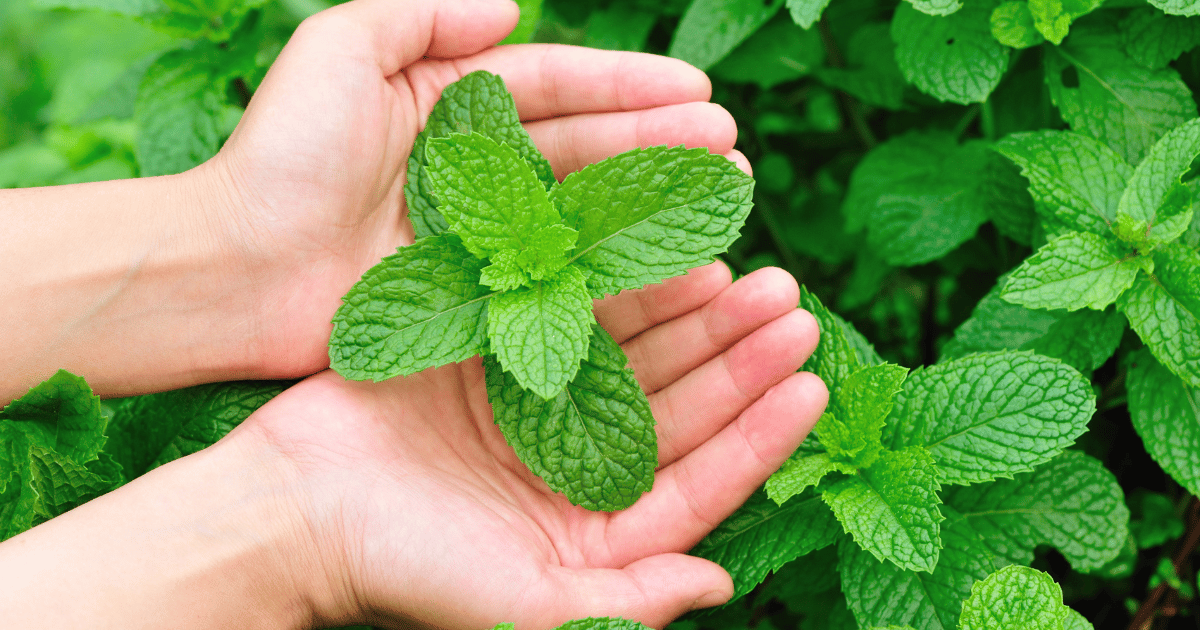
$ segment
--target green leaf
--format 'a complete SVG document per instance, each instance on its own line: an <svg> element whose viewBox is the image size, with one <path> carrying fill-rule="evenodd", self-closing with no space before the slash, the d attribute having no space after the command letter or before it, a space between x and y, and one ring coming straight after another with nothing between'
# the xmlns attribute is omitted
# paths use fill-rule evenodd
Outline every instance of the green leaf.
<svg viewBox="0 0 1200 630"><path fill-rule="evenodd" d="M1063 622L1062 630L1095 630L1094 626L1085 618L1079 613L1073 609L1068 608L1067 613Z"/></svg>
<svg viewBox="0 0 1200 630"><path fill-rule="evenodd" d="M1045 58L1045 75L1051 98L1073 130L1096 138L1106 143L1132 164L1140 162L1145 153L1165 132L1197 116L1196 105L1189 90L1173 68L1149 69L1127 56L1122 46L1123 36L1115 24L1094 21L1079 24L1062 46L1047 50Z"/></svg>
<svg viewBox="0 0 1200 630"><path fill-rule="evenodd" d="M81 124L109 118L121 120L133 118L135 111L139 87L149 67L156 60L156 56L150 56L133 64L112 82L106 90L84 110L75 122Z"/></svg>
<svg viewBox="0 0 1200 630"><path fill-rule="evenodd" d="M783 0L696 0L689 5L680 21L668 50L668 55L685 61L702 70L707 70L716 64L772 17L783 5Z"/></svg>
<svg viewBox="0 0 1200 630"><path fill-rule="evenodd" d="M831 391L830 412L824 415L813 430L821 442L835 460L860 468L869 468L880 454L882 429L908 371L902 367L891 364L883 364L863 368L854 372Z"/></svg>
<svg viewBox="0 0 1200 630"><path fill-rule="evenodd" d="M567 254L574 248L578 235L576 231L563 225L555 224L538 229L532 236L526 248L517 254L515 261L534 280L542 280L557 274L567 263Z"/></svg>
<svg viewBox="0 0 1200 630"><path fill-rule="evenodd" d="M77 463L37 444L29 444L30 483L35 495L31 525L35 526L70 510L114 489L121 483L119 475L100 475Z"/></svg>
<svg viewBox="0 0 1200 630"><path fill-rule="evenodd" d="M1131 11L1121 22L1121 29L1125 37L1125 49L1129 56L1148 68L1164 68L1186 51L1200 44L1200 21L1181 17L1165 15L1161 12L1148 7L1141 7Z"/></svg>
<svg viewBox="0 0 1200 630"><path fill-rule="evenodd" d="M828 318L837 324L857 359L857 365L872 366L882 364L884 361L869 341L849 322L832 312L828 312Z"/></svg>
<svg viewBox="0 0 1200 630"><path fill-rule="evenodd" d="M860 364L858 355L847 339L842 325L843 321L827 309L806 287L802 286L800 290L800 307L811 313L817 321L820 335L817 347L809 358L804 364L803 369L819 376L830 391L836 391L841 385Z"/></svg>
<svg viewBox="0 0 1200 630"><path fill-rule="evenodd" d="M911 133L894 138L872 150L855 168L843 206L847 219L846 230L854 232L867 228L867 244L889 264L903 266L922 264L941 257L972 237L982 223L988 220L987 207L995 201L988 196L989 188L984 184L990 161L986 146L975 141L959 146L951 135L940 133Z"/></svg>
<svg viewBox="0 0 1200 630"><path fill-rule="evenodd" d="M1138 165L1119 203L1117 217L1127 217L1147 231L1146 240L1150 245L1158 245L1177 239L1191 222L1191 192L1180 184L1181 176L1188 171L1193 160L1200 155L1200 120L1193 120L1170 131L1150 149L1145 159Z"/></svg>
<svg viewBox="0 0 1200 630"><path fill-rule="evenodd" d="M903 570L889 562L882 562L852 544L839 545L840 565L843 592L860 626L908 625L919 630L954 630L957 626L962 600L969 595L972 585L989 574L994 568L994 559L967 521L951 515L943 524L941 533L944 546L932 574Z"/></svg>
<svg viewBox="0 0 1200 630"><path fill-rule="evenodd" d="M958 12L962 5L961 0L907 0L913 7L924 14L935 16L946 16Z"/></svg>
<svg viewBox="0 0 1200 630"><path fill-rule="evenodd" d="M500 44L516 44L529 42L536 31L542 12L543 0L516 0L520 11L518 23L513 30Z"/></svg>
<svg viewBox="0 0 1200 630"><path fill-rule="evenodd" d="M1046 244L1011 274L1000 296L1007 301L1032 308L1077 310L1081 308L1104 309L1130 287L1145 263L1141 257L1126 254L1105 238L1089 232L1070 232Z"/></svg>
<svg viewBox="0 0 1200 630"><path fill-rule="evenodd" d="M509 291L524 286L528 286L531 282L529 275L517 263L518 251L514 249L506 249L496 253L490 257L491 264L481 269L479 283L485 285L498 292Z"/></svg>
<svg viewBox="0 0 1200 630"><path fill-rule="evenodd" d="M538 393L527 390L490 355L484 359L488 395L497 425L520 459L555 491L564 493L571 502L592 510L614 511L627 508L652 487L657 463L657 445L653 419L647 398L628 367L625 354L608 333L598 326L591 326L591 343L586 346L587 354L573 380L548 400Z"/></svg>
<svg viewBox="0 0 1200 630"><path fill-rule="evenodd" d="M783 14L773 19L744 42L723 60L710 70L711 75L730 82L757 84L764 89L808 75L824 61L825 51L819 34L815 31L802 30Z"/></svg>
<svg viewBox="0 0 1200 630"><path fill-rule="evenodd" d="M659 17L656 12L645 10L636 5L614 4L607 8L594 10L589 17L586 33L582 44L587 47L611 50L644 51L650 34Z"/></svg>
<svg viewBox="0 0 1200 630"><path fill-rule="evenodd" d="M752 204L753 179L743 173L729 160L700 149L653 147L630 151L586 167L568 176L550 195L561 211L564 224L578 231L578 240L571 262L590 272L587 283L593 298L658 282L709 262L735 240Z"/></svg>
<svg viewBox="0 0 1200 630"><path fill-rule="evenodd" d="M810 487L814 487L828 474L834 471L852 475L857 469L853 466L836 461L827 453L812 455L797 453L798 457L789 458L779 470L772 474L765 484L765 489L769 498L781 506L789 499Z"/></svg>
<svg viewBox="0 0 1200 630"><path fill-rule="evenodd" d="M1127 375L1128 405L1133 425L1153 459L1182 486L1193 494L1200 494L1200 387L1187 385L1152 357L1146 349L1141 349L1133 358Z"/></svg>
<svg viewBox="0 0 1200 630"><path fill-rule="evenodd" d="M479 284L483 262L472 256L454 234L422 238L412 245L400 249L366 272L347 294L334 317L330 345L331 367L347 379L380 381L398 375L415 373L427 368L465 360L482 352L486 344L486 304L494 293Z"/></svg>
<svg viewBox="0 0 1200 630"><path fill-rule="evenodd" d="M1011 134L996 145L998 151L1022 168L1022 173L1029 181L1029 190L1035 200L1053 212L1057 218L1080 229L1104 236L1111 235L1119 204L1134 170L1115 152L1097 140L1070 131L1041 131Z"/></svg>
<svg viewBox="0 0 1200 630"><path fill-rule="evenodd" d="M1009 0L1001 4L994 9L990 18L991 33L996 40L1006 46L1019 49L1027 48L1045 41L1044 37L1035 26L1033 16L1030 10L1030 3L1022 0Z"/></svg>
<svg viewBox="0 0 1200 630"><path fill-rule="evenodd" d="M1063 603L1061 589L1048 574L1026 567L1010 566L1001 569L973 587L970 596L963 602L959 628L963 630L1061 630L1069 610Z"/></svg>
<svg viewBox="0 0 1200 630"><path fill-rule="evenodd" d="M133 17L145 16L166 11L166 7L161 0L33 0L32 6L43 9L89 9L110 12Z"/></svg>
<svg viewBox="0 0 1200 630"><path fill-rule="evenodd" d="M895 110L904 107L904 93L907 83L896 62L895 52L896 46L890 34L890 25L883 23L865 24L855 31L846 46L846 68L818 68L815 75L828 86L844 91L868 105Z"/></svg>
<svg viewBox="0 0 1200 630"><path fill-rule="evenodd" d="M588 618L569 621L557 627L555 630L650 630L648 627L638 622L621 618L614 618L605 617L601 618Z"/></svg>
<svg viewBox="0 0 1200 630"><path fill-rule="evenodd" d="M1102 4L1104 0L1029 0L1028 5L1035 27L1047 40L1056 45L1060 44L1068 32L1071 23L1076 19L1096 9Z"/></svg>
<svg viewBox="0 0 1200 630"><path fill-rule="evenodd" d="M506 372L511 373L522 388L530 390L548 400L556 399L579 370L580 361L587 357L593 322L592 304L583 275L576 268L571 267L548 279L534 282L532 286L498 294L489 301L487 321L487 334L491 349Z"/></svg>
<svg viewBox="0 0 1200 630"><path fill-rule="evenodd" d="M206 448L222 438L259 408L292 384L288 381L244 381L217 383L123 399L115 403L114 414L108 425L108 440L104 450L122 469L126 478L133 479L156 467Z"/></svg>
<svg viewBox="0 0 1200 630"><path fill-rule="evenodd" d="M786 5L794 22L802 28L808 29L820 19L821 15L831 0L786 0Z"/></svg>
<svg viewBox="0 0 1200 630"><path fill-rule="evenodd" d="M924 445L938 464L941 482L952 484L975 483L1031 470L1059 454L1086 430L1087 423L1095 410L1095 397L1087 378L1058 361L1026 352L997 352L972 355L912 372L897 400L884 433L883 443L892 449Z"/></svg>
<svg viewBox="0 0 1200 630"><path fill-rule="evenodd" d="M1126 320L1117 309L1110 307L1103 311L1088 309L1062 314L1059 320L1050 326L1046 334L1040 338L1023 345L1022 349L1028 349L1045 356L1059 359L1083 373L1089 373L1103 365L1116 350L1126 328Z"/></svg>
<svg viewBox="0 0 1200 630"><path fill-rule="evenodd" d="M506 249L523 250L532 246L534 234L541 228L558 223L560 218L537 176L517 151L486 136L474 133L467 135L452 133L447 137L430 139L426 145L427 171L433 190L441 203L439 210L449 224L449 229L460 237L468 250L478 258L486 258Z"/></svg>
<svg viewBox="0 0 1200 630"><path fill-rule="evenodd" d="M1194 0L1148 0L1151 5L1160 9L1167 14L1187 16L1200 15L1200 4Z"/></svg>
<svg viewBox="0 0 1200 630"><path fill-rule="evenodd" d="M1130 523L1130 529L1138 548L1144 549L1154 547L1179 538L1185 531L1183 520L1177 512L1173 501L1163 493L1143 492L1132 497L1137 518ZM1135 426L1143 436L1143 441L1160 440L1163 432L1150 430L1150 436L1146 436L1135 420ZM1136 360L1138 363L1153 362L1153 358L1142 350ZM1175 459L1172 463L1177 465L1182 461L1186 465L1192 465L1186 455L1183 460ZM1186 436L1182 443L1190 441L1195 445L1194 436ZM1166 378L1174 378L1159 366L1158 368ZM1169 381L1163 380L1161 384L1169 388ZM1194 427L1186 427L1183 432L1190 430L1195 432ZM1131 398L1133 385L1130 380ZM1170 429L1171 423L1163 425ZM1172 460L1170 453L1166 459ZM1147 371L1154 368L1142 368ZM1186 419L1180 424L1186 424ZM1195 456L1194 452L1188 455Z"/></svg>
<svg viewBox="0 0 1200 630"><path fill-rule="evenodd" d="M1085 572L1097 570L1118 556L1128 535L1129 512L1116 479L1101 463L1079 451L1068 450L1032 472L973 486L947 488L942 500L967 518L997 559L997 566L1009 564L1029 564L1034 558L1034 547L1048 544L1058 549L1076 570Z"/></svg>
<svg viewBox="0 0 1200 630"><path fill-rule="evenodd" d="M828 546L836 540L840 530L837 520L820 498L811 492L805 493L782 506L777 505L767 497L766 492L759 491L752 495L745 504L719 525L688 553L717 563L729 573L734 583L734 600L746 594L766 578L770 572L803 555Z"/></svg>
<svg viewBox="0 0 1200 630"><path fill-rule="evenodd" d="M1191 387L1200 387L1200 320L1200 254L1175 242L1153 254L1155 273L1153 277L1139 276L1133 287L1121 299L1118 306L1127 316L1131 325L1158 360Z"/></svg>
<svg viewBox="0 0 1200 630"><path fill-rule="evenodd" d="M940 547L939 526L942 516L938 509L938 474L932 457L921 447L883 452L870 468L860 471L859 475L836 482L823 492L822 498L829 505L847 533L851 534L858 545L881 560L887 559L906 570L932 572L937 563Z"/></svg>
<svg viewBox="0 0 1200 630"><path fill-rule="evenodd" d="M993 9L997 3L991 0L968 3L947 18L923 13L906 2L897 7L892 24L892 36L896 43L896 62L906 78L922 91L939 100L963 104L983 102L999 83L1008 65L1009 51L992 36L990 20Z"/></svg>

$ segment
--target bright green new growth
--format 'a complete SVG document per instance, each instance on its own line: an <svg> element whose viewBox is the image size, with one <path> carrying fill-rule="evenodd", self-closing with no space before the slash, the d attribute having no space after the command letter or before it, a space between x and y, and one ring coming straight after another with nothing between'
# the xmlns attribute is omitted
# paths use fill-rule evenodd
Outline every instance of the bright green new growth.
<svg viewBox="0 0 1200 630"><path fill-rule="evenodd" d="M569 621L555 628L554 630L649 630L646 626L638 622L625 619L604 617L605 618L588 618ZM498 623L492 630L517 630L512 622Z"/></svg>
<svg viewBox="0 0 1200 630"><path fill-rule="evenodd" d="M656 147L634 150L586 167L558 183L520 125L513 102L498 77L479 71L448 87L416 142L406 192L419 239L366 272L347 294L334 319L330 347L331 366L346 378L382 380L485 354L489 397L499 426L522 460L552 487L583 507L613 511L627 507L650 488L658 458L652 419L645 395L626 367L627 361L619 346L595 325L591 300L679 275L706 263L732 243L750 210L753 181L728 160L699 149Z"/></svg>
<svg viewBox="0 0 1200 630"><path fill-rule="evenodd" d="M1061 589L1048 574L1027 567L1011 566L999 570L987 578L975 584L969 597L963 602L959 625L960 630L1061 630L1069 610L1063 603Z"/></svg>

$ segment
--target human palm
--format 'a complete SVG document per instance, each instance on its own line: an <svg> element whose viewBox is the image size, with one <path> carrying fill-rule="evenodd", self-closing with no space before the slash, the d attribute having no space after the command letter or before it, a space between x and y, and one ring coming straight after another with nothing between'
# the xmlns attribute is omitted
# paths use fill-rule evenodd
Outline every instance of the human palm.
<svg viewBox="0 0 1200 630"><path fill-rule="evenodd" d="M661 461L653 490L627 511L608 514L575 507L526 469L493 423L478 359L376 384L347 382L328 371L294 386L251 417L241 432L264 437L297 471L306 526L321 544L325 570L346 606L323 612L328 623L360 621L391 625L413 622L444 627L488 627L500 621L516 621L521 628L549 627L580 616L622 616L660 627L693 607L715 605L728 597L731 587L725 571L706 561L682 554L739 505L794 450L822 412L827 396L818 378L795 371L816 345L817 329L811 316L795 308L798 296L794 280L779 270L761 270L730 286L729 271L719 262L668 282L600 302L596 317L626 349L656 417Z"/></svg>

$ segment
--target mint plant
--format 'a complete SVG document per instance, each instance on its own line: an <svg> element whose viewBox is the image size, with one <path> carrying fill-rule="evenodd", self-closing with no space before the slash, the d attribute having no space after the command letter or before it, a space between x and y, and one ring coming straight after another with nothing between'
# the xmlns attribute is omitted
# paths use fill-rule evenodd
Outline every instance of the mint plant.
<svg viewBox="0 0 1200 630"><path fill-rule="evenodd" d="M618 345L594 320L591 301L681 274L729 248L750 210L753 181L724 158L700 149L657 147L634 150L586 167L559 183L520 125L513 101L499 77L478 70L447 88L415 145L406 192L418 240L370 269L346 296L335 318L330 344L331 366L346 378L377 381L483 355L488 394L498 426L523 462L552 488L585 508L611 511L626 508L650 488L657 463L657 446L649 404Z"/></svg>

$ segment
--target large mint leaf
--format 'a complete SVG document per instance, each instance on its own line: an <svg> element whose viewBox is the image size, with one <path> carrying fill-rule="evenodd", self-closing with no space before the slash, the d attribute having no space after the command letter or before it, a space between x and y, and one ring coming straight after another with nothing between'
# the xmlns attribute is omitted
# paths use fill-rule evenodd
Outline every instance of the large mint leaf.
<svg viewBox="0 0 1200 630"><path fill-rule="evenodd" d="M968 484L1029 471L1057 455L1083 433L1096 405L1089 380L1058 361L1026 352L998 352L972 355L912 372L896 402L884 434L884 443L894 449L924 445L936 461L942 483Z"/></svg>
<svg viewBox="0 0 1200 630"><path fill-rule="evenodd" d="M991 14L997 3L991 0L981 0L967 3L959 10L945 17L924 13L907 2L897 7L892 24L892 36L896 43L896 61L906 78L922 91L940 100L963 104L983 102L999 83L1008 65L1009 51L992 36L990 22Z"/></svg>
<svg viewBox="0 0 1200 630"><path fill-rule="evenodd" d="M992 35L1003 45L1018 49L1029 48L1046 40L1035 26L1033 16L1030 10L1030 3L1022 0L1009 0L1000 4L993 10L990 20Z"/></svg>
<svg viewBox="0 0 1200 630"><path fill-rule="evenodd" d="M910 133L892 139L871 151L855 168L843 205L847 220L847 230L853 232L866 228L868 246L890 264L900 266L918 265L939 258L971 238L981 224L988 220L988 207L993 201L985 184L989 163L989 152L983 144L974 142L959 146L951 135L941 133Z"/></svg>
<svg viewBox="0 0 1200 630"><path fill-rule="evenodd" d="M828 474L834 472L853 474L857 469L851 465L836 461L827 453L820 453L813 455L798 452L766 481L765 490L769 498L781 506L790 498L801 493L810 487L814 487Z"/></svg>
<svg viewBox="0 0 1200 630"><path fill-rule="evenodd" d="M1184 52L1200 44L1200 21L1181 17L1165 15L1161 12L1148 7L1133 9L1121 23L1121 30L1125 36L1125 48L1131 58L1150 68L1164 68Z"/></svg>
<svg viewBox="0 0 1200 630"><path fill-rule="evenodd" d="M1145 261L1138 256L1127 254L1109 240L1089 232L1070 232L1048 243L1011 273L1001 295L1006 301L1032 308L1077 310L1081 308L1104 309L1130 287Z"/></svg>
<svg viewBox="0 0 1200 630"><path fill-rule="evenodd" d="M1060 44L1068 32L1070 25L1075 19L1093 11L1101 5L1104 0L1029 0L1028 4L1035 28L1049 41L1056 45Z"/></svg>
<svg viewBox="0 0 1200 630"><path fill-rule="evenodd" d="M941 541L939 535L940 520L937 473L932 457L924 449L916 448L884 452L869 469L861 470L858 475L833 483L822 495L847 533L851 534L857 544L880 560L887 559L904 569L931 572L937 563Z"/></svg>
<svg viewBox="0 0 1200 630"><path fill-rule="evenodd" d="M158 466L201 450L217 442L247 418L253 412L287 388L292 382L278 381L245 381L208 384L154 394L123 399L115 403L114 414L108 425L108 440L103 452L112 457L122 469L126 478L133 479Z"/></svg>
<svg viewBox="0 0 1200 630"><path fill-rule="evenodd" d="M647 398L628 367L625 354L608 333L593 325L586 356L573 380L548 400L538 393L527 390L491 356L485 357L484 363L488 393L496 423L521 460L555 491L564 493L571 502L592 510L614 511L627 508L652 487L657 461L657 446L653 419Z"/></svg>
<svg viewBox="0 0 1200 630"><path fill-rule="evenodd" d="M548 400L555 399L575 376L582 359L587 356L593 322L592 303L582 274L575 267L570 267L551 278L533 283L530 287L517 289L493 296L489 304L487 332L491 350L505 370L513 375L522 388L530 390Z"/></svg>
<svg viewBox="0 0 1200 630"><path fill-rule="evenodd" d="M1133 425L1142 439L1146 449L1160 466L1181 485L1194 495L1200 495L1200 388L1187 385L1153 358L1147 350L1141 349L1134 357L1127 376L1128 406Z"/></svg>
<svg viewBox="0 0 1200 630"><path fill-rule="evenodd" d="M1200 15L1200 4L1193 0L1148 0L1151 5L1160 9L1166 13L1172 15L1192 16L1196 15Z"/></svg>
<svg viewBox="0 0 1200 630"><path fill-rule="evenodd" d="M559 222L559 216L535 173L516 150L480 134L455 134L442 138L429 139L426 146L427 172L434 192L441 203L439 210L449 224L449 229L460 237L468 250L478 258L486 258L506 249L523 250L530 246L538 229Z"/></svg>
<svg viewBox="0 0 1200 630"><path fill-rule="evenodd" d="M696 0L691 3L681 19L675 33L667 54L685 61L702 70L707 70L720 61L773 16L785 4L783 0Z"/></svg>
<svg viewBox="0 0 1200 630"><path fill-rule="evenodd" d="M839 545L840 565L843 592L860 626L910 626L918 630L955 630L962 600L969 595L972 585L989 574L994 568L994 561L990 552L981 542L969 523L952 514L942 526L943 548L933 574L903 570L889 562L882 562L852 544Z"/></svg>
<svg viewBox="0 0 1200 630"><path fill-rule="evenodd" d="M418 238L440 233L447 228L446 220L437 209L438 201L428 175L425 149L429 139L446 137L453 133L484 135L515 150L533 169L546 188L556 183L551 166L538 150L522 125L512 97L499 76L483 71L476 71L447 86L431 112L421 133L417 136L409 157L405 193L409 215Z"/></svg>
<svg viewBox="0 0 1200 630"><path fill-rule="evenodd" d="M805 554L826 547L835 542L840 530L838 523L829 509L815 493L805 493L780 506L771 501L764 492L759 491L752 495L745 504L719 525L694 547L689 554L716 562L729 572L734 584L734 599L743 596L765 579L768 573Z"/></svg>
<svg viewBox="0 0 1200 630"><path fill-rule="evenodd" d="M1095 139L1068 131L1036 131L1013 134L997 143L996 149L1021 167L1023 175L1029 180L1030 192L1036 201L1054 212L1058 218L1083 230L1106 236L1111 235L1111 226L1116 220L1118 204L1134 171L1120 156L1107 146Z"/></svg>
<svg viewBox="0 0 1200 630"><path fill-rule="evenodd" d="M1200 253L1176 243L1154 253L1155 277L1140 276L1135 284L1121 299L1118 305L1128 318L1131 325L1158 360L1192 387L1200 387L1200 272Z"/></svg>
<svg viewBox="0 0 1200 630"><path fill-rule="evenodd" d="M467 359L481 353L486 344L486 304L493 292L479 284L483 262L470 255L456 235L445 234L423 239L399 250L366 272L347 294L334 317L330 346L331 367L344 377L355 380L381 380Z"/></svg>
<svg viewBox="0 0 1200 630"><path fill-rule="evenodd" d="M752 204L753 181L725 157L708 154L705 149L685 149L681 147L653 147L630 151L586 167L567 177L550 195L560 208L564 224L579 232L573 263L589 271L588 286L594 298L636 288L684 273L689 269L708 263L735 240Z"/></svg>
<svg viewBox="0 0 1200 630"><path fill-rule="evenodd" d="M1063 603L1061 589L1048 574L1028 567L1010 566L997 571L986 579L975 584L969 597L963 601L959 629L964 630L1061 630L1069 610Z"/></svg>
<svg viewBox="0 0 1200 630"><path fill-rule="evenodd" d="M1171 241L1184 232L1191 221L1191 193L1180 186L1180 178L1190 167L1192 162L1200 153L1200 120L1193 120L1170 131L1150 149L1145 159L1138 165L1118 205L1118 217L1127 217L1142 230L1148 230L1144 238L1151 246ZM1173 194L1183 193L1184 205L1181 209L1170 202Z"/></svg>
<svg viewBox="0 0 1200 630"><path fill-rule="evenodd" d="M1132 164L1138 163L1149 149L1164 133L1196 116L1196 105L1187 87L1173 68L1149 69L1127 56L1122 45L1123 35L1115 24L1097 20L1078 24L1062 46L1046 50L1045 75L1051 98L1074 131L1092 136L1106 143Z"/></svg>
<svg viewBox="0 0 1200 630"><path fill-rule="evenodd" d="M949 488L944 491L944 501L968 520L997 559L998 566L1009 564L1029 564L1033 559L1033 549L1039 545L1049 545L1058 549L1077 571L1095 571L1118 556L1128 535L1129 511L1125 504L1122 491L1113 475L1099 462L1081 452L1068 450L1033 472L974 486Z"/></svg>
<svg viewBox="0 0 1200 630"><path fill-rule="evenodd" d="M808 291L807 287L801 286L799 306L811 313L817 321L820 335L817 347L809 358L804 364L803 369L819 376L831 392L837 389L861 363L855 348L851 345L845 332L844 321L826 308L817 297Z"/></svg>

